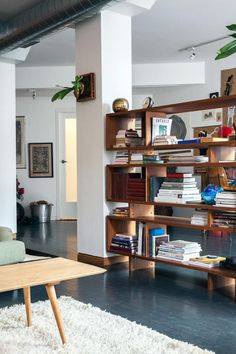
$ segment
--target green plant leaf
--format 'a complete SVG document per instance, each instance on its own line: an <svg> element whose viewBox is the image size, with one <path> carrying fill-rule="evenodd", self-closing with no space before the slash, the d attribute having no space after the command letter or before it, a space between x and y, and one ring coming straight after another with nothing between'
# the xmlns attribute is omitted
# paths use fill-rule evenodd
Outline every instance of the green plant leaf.
<svg viewBox="0 0 236 354"><path fill-rule="evenodd" d="M230 34L230 37L236 38L236 33L232 33L234 34Z"/></svg>
<svg viewBox="0 0 236 354"><path fill-rule="evenodd" d="M231 55L236 52L236 40L234 40L232 41L217 51L217 55L215 59L216 60L222 59L227 57Z"/></svg>
<svg viewBox="0 0 236 354"><path fill-rule="evenodd" d="M226 26L226 28L232 31L236 31L236 24L234 24Z"/></svg>
<svg viewBox="0 0 236 354"><path fill-rule="evenodd" d="M68 87L60 91L53 95L52 99L51 100L53 103L56 100L60 99L62 100L66 95L72 91L73 91L73 86L72 88Z"/></svg>

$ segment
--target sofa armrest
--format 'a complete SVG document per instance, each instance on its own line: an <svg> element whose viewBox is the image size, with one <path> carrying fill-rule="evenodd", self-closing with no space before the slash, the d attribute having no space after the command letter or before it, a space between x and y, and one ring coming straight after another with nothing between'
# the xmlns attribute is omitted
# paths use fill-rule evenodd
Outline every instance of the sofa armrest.
<svg viewBox="0 0 236 354"><path fill-rule="evenodd" d="M16 263L21 262L24 260L25 256L25 246L23 242L19 241L6 241L0 243L0 265L3 265Z"/></svg>
<svg viewBox="0 0 236 354"><path fill-rule="evenodd" d="M0 242L5 241L9 241L13 239L13 237L12 230L10 228L6 227L0 226Z"/></svg>

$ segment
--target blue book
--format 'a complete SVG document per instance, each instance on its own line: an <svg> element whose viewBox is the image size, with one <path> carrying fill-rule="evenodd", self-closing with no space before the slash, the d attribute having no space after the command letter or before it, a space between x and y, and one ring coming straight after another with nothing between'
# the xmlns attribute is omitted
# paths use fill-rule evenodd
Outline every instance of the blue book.
<svg viewBox="0 0 236 354"><path fill-rule="evenodd" d="M178 140L178 144L188 144L199 143L202 141L199 139L188 139L186 140Z"/></svg>
<svg viewBox="0 0 236 354"><path fill-rule="evenodd" d="M158 236L162 236L165 235L165 230L162 228L152 228L154 229L149 229L149 254L152 258L153 251L152 253L153 247L153 241L154 237Z"/></svg>

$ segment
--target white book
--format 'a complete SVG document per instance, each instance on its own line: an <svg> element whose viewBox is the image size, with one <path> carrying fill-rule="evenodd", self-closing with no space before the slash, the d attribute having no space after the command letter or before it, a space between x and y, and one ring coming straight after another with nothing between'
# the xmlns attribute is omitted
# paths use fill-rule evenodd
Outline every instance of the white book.
<svg viewBox="0 0 236 354"><path fill-rule="evenodd" d="M138 255L142 255L142 251L143 235L143 230L144 224L141 222L139 222L138 227L138 246L137 253Z"/></svg>

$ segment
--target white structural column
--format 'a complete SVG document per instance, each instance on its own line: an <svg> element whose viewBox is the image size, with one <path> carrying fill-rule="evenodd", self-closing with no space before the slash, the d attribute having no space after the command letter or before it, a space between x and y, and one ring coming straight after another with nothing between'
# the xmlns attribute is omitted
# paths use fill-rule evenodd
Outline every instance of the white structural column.
<svg viewBox="0 0 236 354"><path fill-rule="evenodd" d="M76 72L80 74L92 72L96 73L96 99L92 101L77 103L78 137L78 252L100 257L107 257L106 250L105 227L105 218L108 212L108 207L105 200L105 165L110 162L110 156L105 150L105 114L112 111L112 103L115 98L119 97L123 97L127 98L131 106L132 92L131 42L131 18L127 16L118 14L110 11L104 11L99 15L85 22L78 25L76 29Z"/></svg>
<svg viewBox="0 0 236 354"><path fill-rule="evenodd" d="M15 136L15 64L12 64L0 62L0 75L1 79L0 90L0 120L1 124L0 135L0 164L1 168L0 173L0 226L10 227L13 232L16 232L16 159Z"/></svg>

